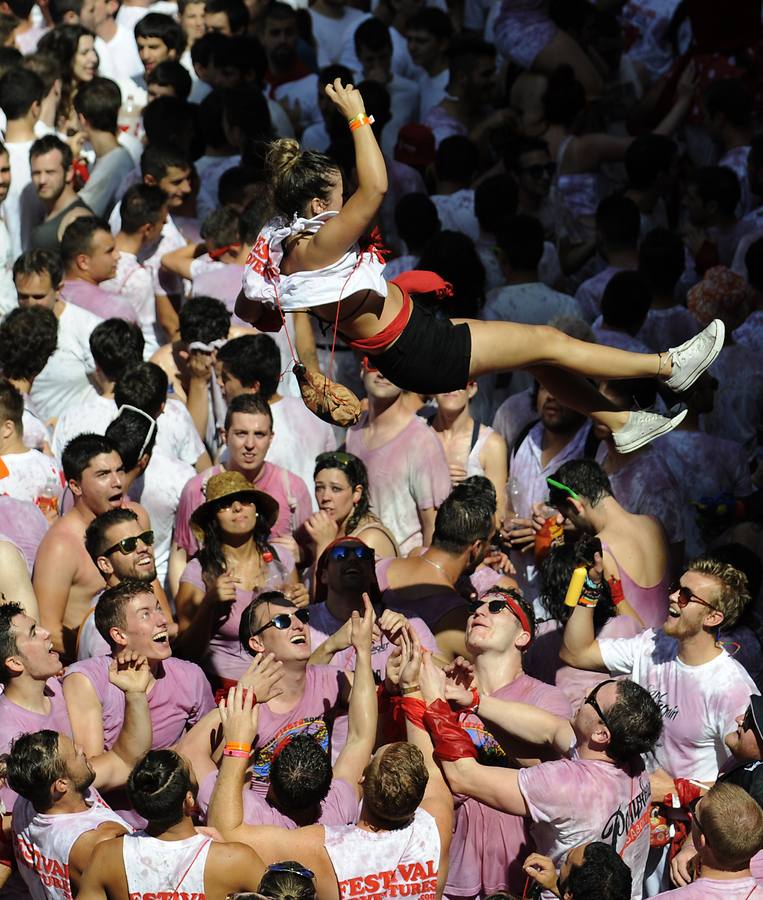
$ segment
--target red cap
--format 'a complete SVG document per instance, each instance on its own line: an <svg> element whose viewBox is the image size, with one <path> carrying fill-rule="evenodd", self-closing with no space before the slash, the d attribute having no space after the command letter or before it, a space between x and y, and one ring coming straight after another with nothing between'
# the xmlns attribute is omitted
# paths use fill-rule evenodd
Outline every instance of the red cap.
<svg viewBox="0 0 763 900"><path fill-rule="evenodd" d="M400 129L394 152L395 160L411 166L425 166L434 162L436 152L434 135L430 128L425 125L417 123L410 123L405 125Z"/></svg>

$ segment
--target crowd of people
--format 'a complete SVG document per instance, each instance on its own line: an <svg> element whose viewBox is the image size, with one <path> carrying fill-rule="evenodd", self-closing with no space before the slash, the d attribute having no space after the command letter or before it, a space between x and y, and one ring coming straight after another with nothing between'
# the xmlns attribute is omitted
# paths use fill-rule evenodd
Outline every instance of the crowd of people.
<svg viewBox="0 0 763 900"><path fill-rule="evenodd" d="M761 0L176 0L3 0L0 16L0 898L46 900L248 900L381 900L391 898L616 900L763 897L763 362L763 44Z"/></svg>

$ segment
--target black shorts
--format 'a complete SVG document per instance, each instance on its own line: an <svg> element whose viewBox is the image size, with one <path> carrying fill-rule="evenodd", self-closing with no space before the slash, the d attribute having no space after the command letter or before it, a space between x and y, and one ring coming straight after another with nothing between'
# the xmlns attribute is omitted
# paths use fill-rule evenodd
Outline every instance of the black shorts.
<svg viewBox="0 0 763 900"><path fill-rule="evenodd" d="M468 324L454 325L449 319L436 317L432 312L414 301L411 316L399 339L390 347L377 355L369 356L369 360L391 382L402 389L424 394L444 393L465 388L469 380L471 349L471 334Z"/></svg>

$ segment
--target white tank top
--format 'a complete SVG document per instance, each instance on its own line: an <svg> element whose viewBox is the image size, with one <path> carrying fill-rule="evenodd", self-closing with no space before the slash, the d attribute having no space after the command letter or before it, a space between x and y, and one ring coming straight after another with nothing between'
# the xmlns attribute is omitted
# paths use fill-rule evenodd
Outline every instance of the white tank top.
<svg viewBox="0 0 763 900"><path fill-rule="evenodd" d="M412 822L406 828L390 831L370 832L353 825L337 826L325 826L325 847L337 877L340 897L356 900L381 900L415 895L422 900L436 900L441 842L435 819L424 810L418 808Z"/></svg>
<svg viewBox="0 0 763 900"><path fill-rule="evenodd" d="M89 809L82 812L53 815L38 813L29 801L19 797L14 804L12 823L14 852L19 869L33 900L72 900L72 889L69 878L69 855L74 843L85 833L95 829L106 822L115 822L130 832L132 827L110 809L97 791L91 788L86 799Z"/></svg>
<svg viewBox="0 0 763 900"><path fill-rule="evenodd" d="M490 426L482 425L477 440L471 450L467 459L466 469L467 477L478 475L484 476L485 472L480 460L480 456L485 443L488 438L495 430Z"/></svg>
<svg viewBox="0 0 763 900"><path fill-rule="evenodd" d="M294 235L316 233L325 222L337 215L337 211L328 211L310 219L295 217L289 225L282 219L274 219L264 226L248 257L244 270L243 289L247 298L274 306L278 300L284 312L292 312L334 303L359 291L372 291L383 297L387 296L387 284L383 276L385 262L381 254L373 249L361 252L357 243L342 257L331 265L317 270L297 272L289 275L281 274L279 267L283 257L283 242Z"/></svg>
<svg viewBox="0 0 763 900"><path fill-rule="evenodd" d="M206 861L212 841L208 836L200 834L178 841L162 841L140 832L124 837L123 842L123 858L130 900L154 900L161 896L171 897L176 893L179 900L205 900L205 888L204 877Z"/></svg>

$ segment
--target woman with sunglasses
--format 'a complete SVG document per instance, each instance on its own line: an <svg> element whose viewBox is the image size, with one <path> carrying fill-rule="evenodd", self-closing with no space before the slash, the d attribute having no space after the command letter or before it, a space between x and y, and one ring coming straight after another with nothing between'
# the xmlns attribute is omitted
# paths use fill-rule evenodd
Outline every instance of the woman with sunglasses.
<svg viewBox="0 0 763 900"><path fill-rule="evenodd" d="M364 464L357 456L341 451L321 453L316 459L314 475L315 497L320 509L306 520L304 527L312 543L314 558L318 559L333 541L346 536L358 538L375 552L377 558L396 557L400 554L393 535L371 511L370 507L367 470Z"/></svg>
<svg viewBox="0 0 763 900"><path fill-rule="evenodd" d="M235 313L261 330L280 331L287 311L310 310L361 353L397 387L419 393L442 393L460 388L480 375L520 368L528 368L562 403L610 427L620 452L630 452L679 425L682 415L671 420L644 411L623 411L607 401L585 379L657 377L676 391L685 391L716 358L724 342L723 324L716 321L690 342L660 354L638 354L578 341L549 326L439 318L412 301L412 295L446 296L451 289L437 274L411 271L388 283L383 277L384 259L377 245L361 252L358 242L375 220L388 187L385 161L375 137L359 91L337 79L325 89L329 99L347 119L355 147L358 187L344 205L342 175L330 158L314 151L302 151L296 141L282 138L272 144L267 158L277 216L264 226L250 254ZM361 411L356 397L318 373L296 366L306 404L320 417L346 425L358 420Z"/></svg>
<svg viewBox="0 0 763 900"><path fill-rule="evenodd" d="M239 472L224 472L211 477L206 486L206 501L191 516L192 529L201 546L197 556L189 562L181 576L176 602L178 623L186 655L192 646L202 659L203 666L216 685L226 687L237 682L252 662L239 643L239 623L253 596L265 590L285 591L296 605L307 606L307 590L299 583L293 558L283 546L277 551L269 542L270 530L278 516L278 504L269 495L254 489Z"/></svg>

